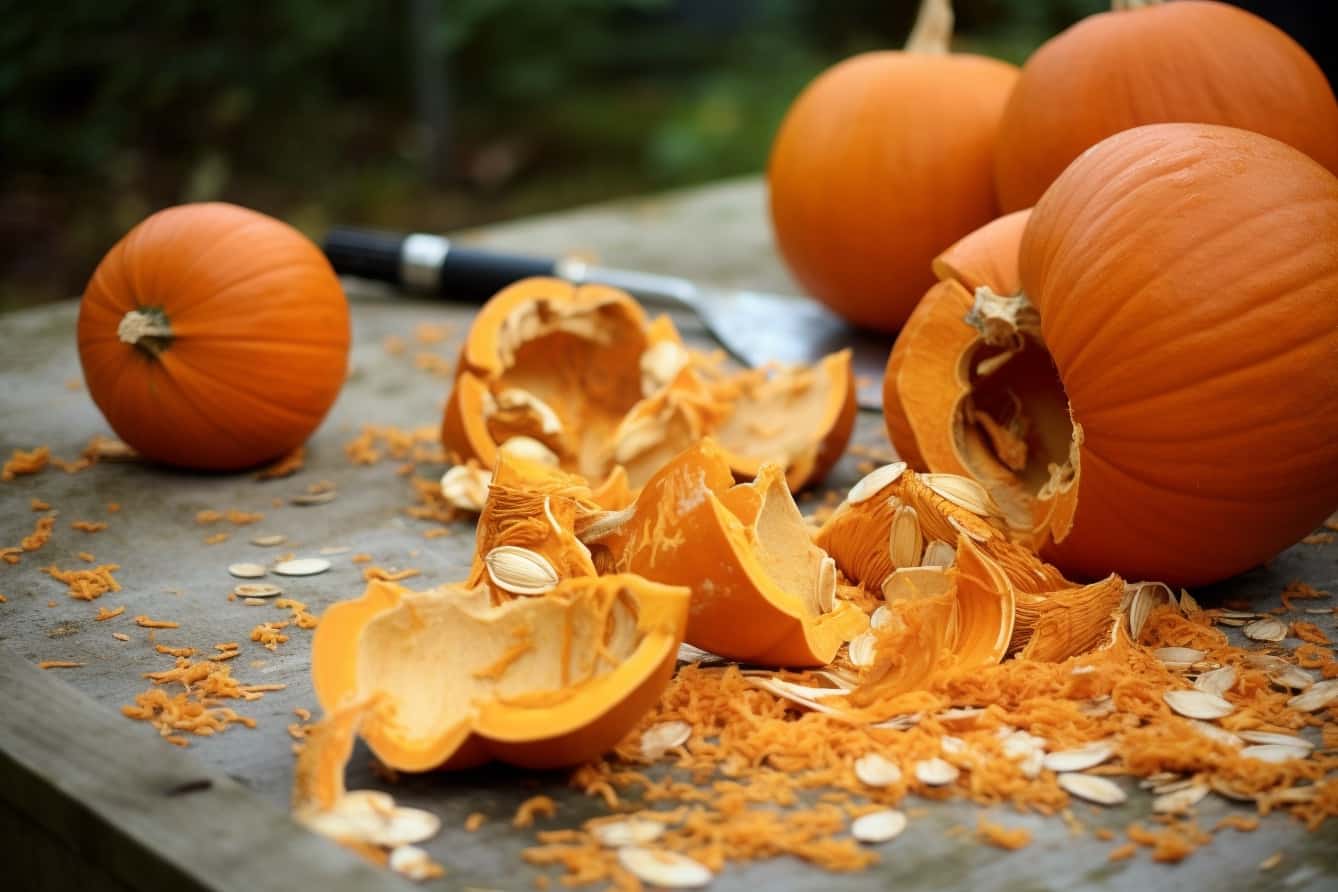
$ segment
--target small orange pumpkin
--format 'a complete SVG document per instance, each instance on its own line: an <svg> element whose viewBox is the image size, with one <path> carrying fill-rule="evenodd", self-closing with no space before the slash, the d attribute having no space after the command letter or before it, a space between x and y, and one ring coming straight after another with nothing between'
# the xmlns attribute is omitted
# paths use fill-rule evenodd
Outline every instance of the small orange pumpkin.
<svg viewBox="0 0 1338 892"><path fill-rule="evenodd" d="M1044 44L1026 61L1003 116L996 159L996 181L1000 205L1006 211L1030 207L1071 161L1088 147L1123 129L1159 122L1195 122L1221 124L1255 131L1289 143L1338 174L1338 104L1322 71L1297 43L1270 23L1234 6L1206 0L1178 0L1174 2L1115 0L1115 11L1088 17Z"/></svg>
<svg viewBox="0 0 1338 892"><path fill-rule="evenodd" d="M922 304L890 362L888 428L933 470L970 475L984 485L1002 508L1015 536L1071 575L1093 578L1112 572L1189 586L1218 580L1257 565L1300 538L1338 505L1338 298L1338 178L1292 147L1252 132L1204 124L1160 124L1120 132L1087 151L1054 183L1030 215L1001 220L949 250L941 282ZM1004 257L1017 244L1016 279Z"/></svg>
<svg viewBox="0 0 1338 892"><path fill-rule="evenodd" d="M111 249L93 274L81 302L77 333L80 358L89 393L117 435L149 459L183 467L211 470L236 470L277 458L301 445L320 423L337 396L345 378L350 337L349 312L340 284L323 253L295 228L258 212L220 202L171 207L144 220Z"/></svg>
<svg viewBox="0 0 1338 892"><path fill-rule="evenodd" d="M779 249L795 278L810 293L855 324L885 331L898 329L931 282L930 261L945 246L996 216L993 171L996 130L1018 70L1009 64L980 56L947 53L953 17L947 0L925 0L916 30L904 51L871 52L855 56L826 71L806 88L789 110L774 141L768 168L771 219Z"/></svg>

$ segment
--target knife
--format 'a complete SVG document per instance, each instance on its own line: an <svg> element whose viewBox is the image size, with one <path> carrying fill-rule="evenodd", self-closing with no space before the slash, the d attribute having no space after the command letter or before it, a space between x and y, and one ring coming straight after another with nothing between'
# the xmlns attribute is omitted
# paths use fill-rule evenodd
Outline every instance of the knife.
<svg viewBox="0 0 1338 892"><path fill-rule="evenodd" d="M882 380L893 336L857 329L809 298L707 287L679 277L596 266L574 259L556 259L494 251L454 242L442 236L421 233L407 234L343 227L330 230L322 246L337 274L387 282L406 291L437 296L454 301L483 302L514 281L533 276L556 277L576 284L595 283L622 289L646 305L690 311L729 353L750 367L770 362L810 364L836 350L851 347L859 407L880 410Z"/></svg>

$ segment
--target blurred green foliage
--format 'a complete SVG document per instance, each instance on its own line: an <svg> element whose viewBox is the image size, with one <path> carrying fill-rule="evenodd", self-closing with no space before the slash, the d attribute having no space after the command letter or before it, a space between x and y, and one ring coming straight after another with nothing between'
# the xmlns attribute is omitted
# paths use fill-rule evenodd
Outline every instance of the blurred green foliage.
<svg viewBox="0 0 1338 892"><path fill-rule="evenodd" d="M432 29L413 28L410 0L275 0L224 4L191 0L67 0L59 4L8 4L0 36L0 245L0 307L77 293L97 260L118 236L153 209L188 200L221 199L246 204L290 220L315 236L335 222L444 230L624 194L639 193L761 170L772 135L788 104L808 80L834 61L864 49L900 46L914 17L914 0L438 0ZM1020 61L1041 41L1081 16L1107 6L1102 0L958 0L958 48ZM434 76L446 90L449 129L444 177L430 179L415 94L415 51L425 39L445 58Z"/></svg>

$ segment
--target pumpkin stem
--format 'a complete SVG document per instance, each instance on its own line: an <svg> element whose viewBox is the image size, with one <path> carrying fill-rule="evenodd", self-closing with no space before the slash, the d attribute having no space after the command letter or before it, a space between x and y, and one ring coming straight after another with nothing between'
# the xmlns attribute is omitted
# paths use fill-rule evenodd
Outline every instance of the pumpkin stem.
<svg viewBox="0 0 1338 892"><path fill-rule="evenodd" d="M119 323L117 333L120 341L137 347L154 356L166 349L173 336L167 317L159 308L130 310Z"/></svg>
<svg viewBox="0 0 1338 892"><path fill-rule="evenodd" d="M1024 293L1009 297L997 295L987 285L976 288L974 305L963 320L978 330L986 344L1015 351L1022 349L1022 337L1027 334L1040 341L1040 325L1038 313Z"/></svg>
<svg viewBox="0 0 1338 892"><path fill-rule="evenodd" d="M1162 4L1163 0L1112 0L1111 7L1112 11L1129 11L1150 6Z"/></svg>
<svg viewBox="0 0 1338 892"><path fill-rule="evenodd" d="M953 33L954 16L950 0L922 0L914 26L903 50L909 52L927 54L946 54L950 52L950 45Z"/></svg>

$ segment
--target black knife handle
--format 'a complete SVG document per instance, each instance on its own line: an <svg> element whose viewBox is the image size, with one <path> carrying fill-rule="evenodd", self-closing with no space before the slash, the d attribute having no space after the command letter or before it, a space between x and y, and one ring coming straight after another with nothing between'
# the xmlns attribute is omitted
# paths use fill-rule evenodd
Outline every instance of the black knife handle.
<svg viewBox="0 0 1338 892"><path fill-rule="evenodd" d="M367 229L335 228L327 236L322 246L336 273L391 283L407 290L438 295L451 300L483 302L511 283L528 277L557 275L556 260L470 247L439 236L419 234L407 235Z"/></svg>

